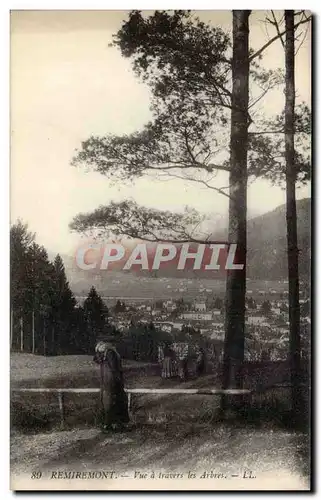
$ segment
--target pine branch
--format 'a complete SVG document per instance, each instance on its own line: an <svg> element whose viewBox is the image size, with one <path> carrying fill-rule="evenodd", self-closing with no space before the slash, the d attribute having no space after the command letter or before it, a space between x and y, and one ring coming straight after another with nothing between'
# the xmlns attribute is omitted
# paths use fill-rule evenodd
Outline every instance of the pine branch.
<svg viewBox="0 0 321 500"><path fill-rule="evenodd" d="M285 30L279 34L276 35L271 39L250 57L249 60L251 62L257 57L261 55L269 46L281 37L286 34L286 30ZM295 29L299 26L308 22L312 19L312 16L308 16L310 17L306 17L306 19L300 21L294 25L294 29Z"/></svg>
<svg viewBox="0 0 321 500"><path fill-rule="evenodd" d="M209 183L201 179L199 179L173 174L171 177L192 182L199 183L205 186L209 189L213 190L225 196L226 197L230 198L230 195L226 193L220 188L218 188L209 184Z"/></svg>

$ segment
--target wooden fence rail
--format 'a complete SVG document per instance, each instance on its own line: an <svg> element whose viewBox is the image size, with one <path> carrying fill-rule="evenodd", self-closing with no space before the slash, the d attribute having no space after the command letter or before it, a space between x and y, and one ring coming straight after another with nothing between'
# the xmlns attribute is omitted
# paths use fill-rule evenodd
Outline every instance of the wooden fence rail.
<svg viewBox="0 0 321 500"><path fill-rule="evenodd" d="M128 395L128 410L130 413L131 405L131 394L147 394L178 395L176 394L185 395L212 395L212 396L225 394L228 395L251 395L253 391L246 389L200 389L164 388L135 388L131 389L125 389L125 391ZM13 388L10 392L21 393L50 393L57 394L58 400L61 423L62 428L65 420L64 395L66 393L86 394L93 393L99 393L101 388Z"/></svg>
<svg viewBox="0 0 321 500"><path fill-rule="evenodd" d="M125 389L125 391L128 395L128 412L131 408L131 396L134 394L146 394L177 395L209 395L216 396L225 394L233 396L242 395L247 395L251 397L253 393L258 393L265 392L271 389L283 389L291 386L287 384L285 385L275 385L255 390L245 389L231 389L203 388L199 389L167 388L139 388ZM63 427L65 418L64 403L64 394L72 393L79 394L100 393L100 388L12 388L10 392L19 393L50 393L57 394L61 421Z"/></svg>

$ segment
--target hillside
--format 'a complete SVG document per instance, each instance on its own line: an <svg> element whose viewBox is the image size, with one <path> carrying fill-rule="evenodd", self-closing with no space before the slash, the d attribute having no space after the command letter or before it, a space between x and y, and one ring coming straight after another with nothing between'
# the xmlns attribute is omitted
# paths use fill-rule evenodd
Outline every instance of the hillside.
<svg viewBox="0 0 321 500"><path fill-rule="evenodd" d="M286 215L285 204L274 210L261 216L251 219L248 223L248 277L259 279L278 279L287 277L287 256L286 225ZM311 232L311 199L302 199L297 202L298 234L299 258L300 274L302 278L308 277L310 272Z"/></svg>
<svg viewBox="0 0 321 500"><path fill-rule="evenodd" d="M247 276L252 279L277 280L287 278L287 251L286 228L286 205L281 205L274 210L248 220L248 229L247 236L248 240L247 265ZM299 258L300 274L302 278L308 277L310 272L311 248L311 199L307 198L297 201L298 243L300 253ZM227 230L215 234L215 238L223 240L227 239Z"/></svg>

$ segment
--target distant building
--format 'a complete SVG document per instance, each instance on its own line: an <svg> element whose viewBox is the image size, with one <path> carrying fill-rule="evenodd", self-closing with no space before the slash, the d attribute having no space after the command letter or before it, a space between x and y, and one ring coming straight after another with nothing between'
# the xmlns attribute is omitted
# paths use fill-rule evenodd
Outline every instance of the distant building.
<svg viewBox="0 0 321 500"><path fill-rule="evenodd" d="M266 324L266 317L264 316L257 316L252 315L254 316L248 316L247 319L247 323L251 325L263 325L265 322Z"/></svg>
<svg viewBox="0 0 321 500"><path fill-rule="evenodd" d="M212 332L211 329L207 328L201 328L200 331L201 334L205 336L209 336Z"/></svg>
<svg viewBox="0 0 321 500"><path fill-rule="evenodd" d="M217 332L220 331L224 331L224 323L222 322L218 322L220 323L212 323L211 326L212 330L217 331Z"/></svg>
<svg viewBox="0 0 321 500"><path fill-rule="evenodd" d="M173 327L172 323L168 322L155 322L154 324L155 328L159 329L166 332L171 333L173 328Z"/></svg>
<svg viewBox="0 0 321 500"><path fill-rule="evenodd" d="M162 314L162 313L161 309L155 309L151 311L152 316L156 317Z"/></svg>
<svg viewBox="0 0 321 500"><path fill-rule="evenodd" d="M173 329L177 329L177 330L181 331L183 324L183 323L176 322L172 322Z"/></svg>
<svg viewBox="0 0 321 500"><path fill-rule="evenodd" d="M171 312L177 309L177 305L171 300L167 300L169 301L165 301L163 305L166 310L167 311Z"/></svg>
<svg viewBox="0 0 321 500"><path fill-rule="evenodd" d="M224 330L220 331L216 331L211 333L210 337L213 341L213 339L217 339L222 340L224 337Z"/></svg>
<svg viewBox="0 0 321 500"><path fill-rule="evenodd" d="M194 305L194 310L197 311L206 311L206 303L204 302L195 302Z"/></svg>
<svg viewBox="0 0 321 500"><path fill-rule="evenodd" d="M202 321L208 321L212 320L212 313L210 312L198 312L194 311L196 312L186 312L182 314L181 314L180 318L182 319L186 319Z"/></svg>

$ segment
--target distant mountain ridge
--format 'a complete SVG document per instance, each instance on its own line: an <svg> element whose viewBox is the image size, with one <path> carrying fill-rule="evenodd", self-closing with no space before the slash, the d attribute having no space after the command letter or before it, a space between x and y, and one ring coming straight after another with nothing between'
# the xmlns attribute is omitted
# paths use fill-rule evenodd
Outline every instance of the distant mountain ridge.
<svg viewBox="0 0 321 500"><path fill-rule="evenodd" d="M288 273L287 266L286 212L286 205L281 205L272 211L248 221L248 277L262 279L275 279L286 278ZM299 266L300 276L305 278L309 276L311 263L311 198L306 198L297 201L297 222L298 232Z"/></svg>
<svg viewBox="0 0 321 500"><path fill-rule="evenodd" d="M247 225L247 277L254 279L278 279L287 278L287 249L286 226L286 205L281 205L275 209L262 215L249 219ZM297 216L299 259L299 268L301 277L308 277L310 272L311 250L311 198L305 198L297 201ZM214 236L222 240L227 239L228 234L227 229Z"/></svg>

